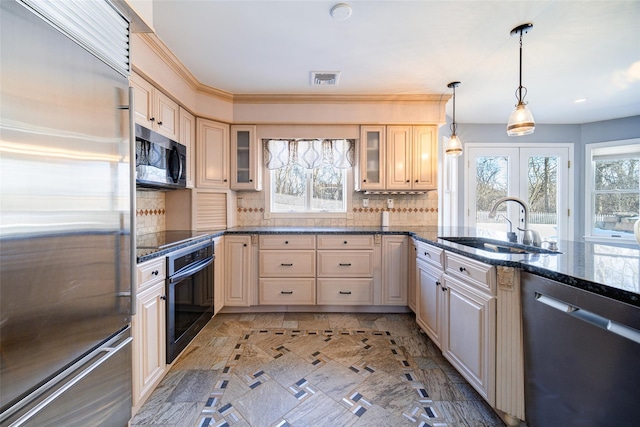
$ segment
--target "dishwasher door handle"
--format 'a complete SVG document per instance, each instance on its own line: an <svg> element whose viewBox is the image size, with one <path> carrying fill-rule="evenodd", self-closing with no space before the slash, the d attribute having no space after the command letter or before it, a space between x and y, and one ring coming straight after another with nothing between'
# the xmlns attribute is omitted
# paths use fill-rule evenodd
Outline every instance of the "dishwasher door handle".
<svg viewBox="0 0 640 427"><path fill-rule="evenodd" d="M623 324L604 317L590 311L582 309L578 307L557 299L535 292L535 300L557 310L567 313L571 316L586 322L592 325L606 330L622 337L640 344L640 331Z"/></svg>

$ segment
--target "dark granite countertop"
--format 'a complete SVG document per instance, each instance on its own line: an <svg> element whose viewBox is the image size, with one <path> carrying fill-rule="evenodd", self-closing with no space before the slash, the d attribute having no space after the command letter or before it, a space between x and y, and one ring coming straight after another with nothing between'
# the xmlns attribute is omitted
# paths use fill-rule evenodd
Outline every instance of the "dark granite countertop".
<svg viewBox="0 0 640 427"><path fill-rule="evenodd" d="M558 241L558 254L522 254L494 253L461 245L441 239L440 237L484 237L506 241L506 233L497 233L479 229L456 227L450 228L436 227L244 227L236 227L226 230L213 230L200 239L212 238L224 234L400 234L407 234L421 241L489 264L513 267L635 306L640 308L640 246L632 244L626 245L617 245L586 242ZM161 253L139 254L138 263L153 258L176 249L175 247Z"/></svg>

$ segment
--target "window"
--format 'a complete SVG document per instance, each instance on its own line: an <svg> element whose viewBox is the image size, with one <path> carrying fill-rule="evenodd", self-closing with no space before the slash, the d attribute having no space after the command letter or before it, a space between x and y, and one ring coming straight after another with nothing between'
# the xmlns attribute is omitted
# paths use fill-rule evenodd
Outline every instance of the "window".
<svg viewBox="0 0 640 427"><path fill-rule="evenodd" d="M271 213L302 213L337 212L342 213L346 212L346 170L336 168L331 165L324 165L311 169L306 169L299 165L293 164L271 171L270 185L271 189L270 208Z"/></svg>
<svg viewBox="0 0 640 427"><path fill-rule="evenodd" d="M493 236L496 231L500 232L513 231L521 235L516 228L524 226L524 215L519 205L515 203L504 203L500 205L495 218L489 218L489 213L497 199L507 196L517 197L525 201L529 207L529 228L539 232L542 240L567 240L573 233L569 215L572 203L568 193L571 186L571 176L569 172L569 162L572 157L572 147L567 144L520 144L512 146L469 143L467 147L468 166L465 175L468 190L467 195L466 225L478 229L489 236Z"/></svg>
<svg viewBox="0 0 640 427"><path fill-rule="evenodd" d="M282 217L303 215L319 217L345 217L348 211L349 195L353 188L351 176L348 172L353 164L355 141L351 140L306 139L294 140L270 140L263 140L265 159L265 165L269 171L269 183L266 198L268 209L267 215L275 214Z"/></svg>
<svg viewBox="0 0 640 427"><path fill-rule="evenodd" d="M633 236L633 226L640 216L640 139L618 141L586 145L586 170L587 174L585 209L586 214L585 223L586 227L585 238L593 240L612 241L631 240Z"/></svg>

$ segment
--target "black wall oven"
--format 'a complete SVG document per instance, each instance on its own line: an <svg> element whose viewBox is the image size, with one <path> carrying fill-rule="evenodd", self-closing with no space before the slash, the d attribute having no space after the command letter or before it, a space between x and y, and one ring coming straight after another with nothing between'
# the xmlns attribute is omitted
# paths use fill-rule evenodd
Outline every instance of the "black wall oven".
<svg viewBox="0 0 640 427"><path fill-rule="evenodd" d="M175 252L167 256L167 273L166 288L167 302L166 306L167 332L167 363L171 363L213 316L213 307L214 301L213 290L214 282L213 278L214 246L212 240L201 244L197 244Z"/></svg>

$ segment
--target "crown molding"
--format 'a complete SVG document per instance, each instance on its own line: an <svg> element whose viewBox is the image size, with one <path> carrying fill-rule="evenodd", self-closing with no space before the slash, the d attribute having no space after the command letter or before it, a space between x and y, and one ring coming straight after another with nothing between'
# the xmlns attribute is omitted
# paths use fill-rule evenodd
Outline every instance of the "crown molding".
<svg viewBox="0 0 640 427"><path fill-rule="evenodd" d="M446 102L451 98L451 94L423 95L369 95L355 94L351 95L337 94L235 94L233 97L233 102L239 104L355 104L372 103L376 104L385 103L405 103Z"/></svg>

